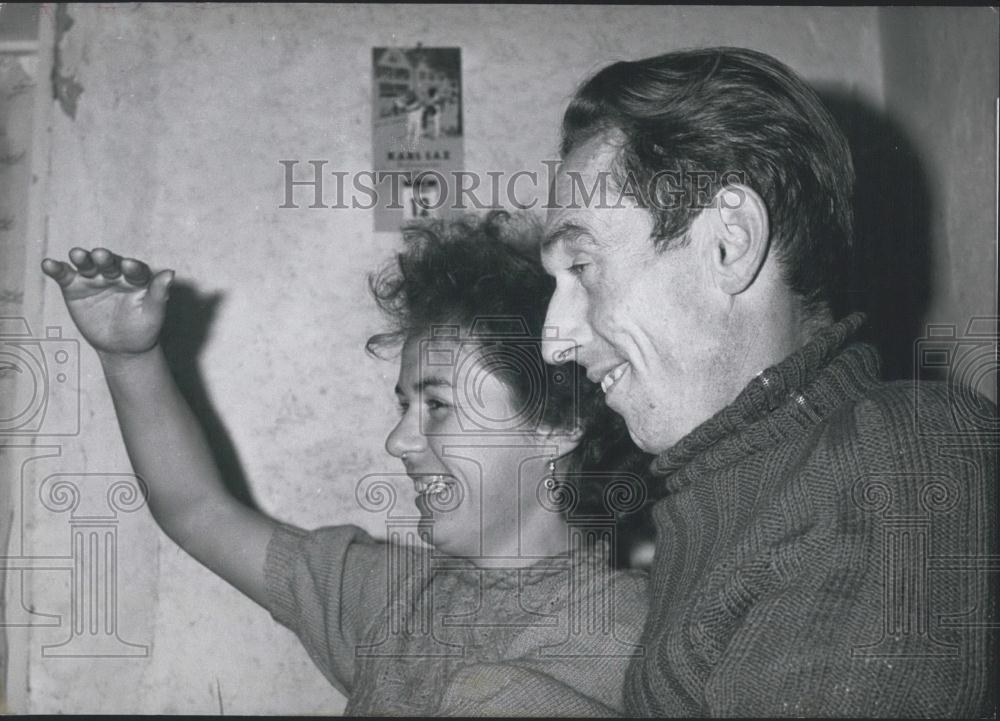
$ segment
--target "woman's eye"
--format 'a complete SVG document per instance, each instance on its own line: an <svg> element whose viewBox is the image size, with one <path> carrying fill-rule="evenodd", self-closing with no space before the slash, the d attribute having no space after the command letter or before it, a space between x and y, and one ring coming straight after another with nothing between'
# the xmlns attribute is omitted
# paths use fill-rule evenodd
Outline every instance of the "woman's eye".
<svg viewBox="0 0 1000 721"><path fill-rule="evenodd" d="M409 408L409 403L401 401L397 403L397 410L400 416L405 415Z"/></svg>
<svg viewBox="0 0 1000 721"><path fill-rule="evenodd" d="M429 399L425 402L428 408L433 411L443 409L448 407L448 404L438 400L434 399Z"/></svg>

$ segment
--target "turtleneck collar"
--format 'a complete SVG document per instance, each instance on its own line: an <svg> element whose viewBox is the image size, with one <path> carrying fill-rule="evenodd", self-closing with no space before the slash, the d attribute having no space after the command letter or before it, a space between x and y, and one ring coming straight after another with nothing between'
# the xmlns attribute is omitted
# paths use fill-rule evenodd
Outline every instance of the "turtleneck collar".
<svg viewBox="0 0 1000 721"><path fill-rule="evenodd" d="M685 474L677 472L697 457L711 467L721 467L818 424L847 398L859 398L879 380L879 357L875 349L869 345L852 341L866 320L863 313L855 313L819 331L802 347L779 363L757 374L732 403L701 424L672 447L659 455L650 466L654 476L665 477L666 491L673 491L690 481Z"/></svg>

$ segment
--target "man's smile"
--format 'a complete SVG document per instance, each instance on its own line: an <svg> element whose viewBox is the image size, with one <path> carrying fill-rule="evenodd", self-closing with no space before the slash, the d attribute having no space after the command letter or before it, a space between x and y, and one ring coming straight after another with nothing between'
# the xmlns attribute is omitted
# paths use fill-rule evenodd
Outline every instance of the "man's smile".
<svg viewBox="0 0 1000 721"><path fill-rule="evenodd" d="M604 376L600 382L602 390L606 396L614 386L623 376L630 367L629 362L625 361L608 371Z"/></svg>

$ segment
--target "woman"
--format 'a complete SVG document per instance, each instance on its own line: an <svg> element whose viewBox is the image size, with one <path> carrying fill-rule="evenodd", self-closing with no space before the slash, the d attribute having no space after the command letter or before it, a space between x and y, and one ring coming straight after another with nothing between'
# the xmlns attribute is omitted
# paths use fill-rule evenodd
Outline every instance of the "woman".
<svg viewBox="0 0 1000 721"><path fill-rule="evenodd" d="M164 531L194 557L269 610L276 619L296 632L325 676L349 697L348 714L502 714L572 715L620 713L624 667L637 652L645 605L645 577L638 572L612 572L613 518L602 494L603 486L641 501L641 486L625 472L607 472L642 459L594 398L594 389L579 373L545 366L540 355L541 326L552 285L538 262L535 226L518 227L501 215L413 226L404 233L407 245L393 266L371 280L376 300L389 316L393 328L368 340L372 353L401 345L398 397L402 416L385 443L417 490L419 515L390 522L388 542L376 541L359 528L345 524L307 531L278 522L236 502L225 490L203 436L172 381L157 342L173 271L152 274L143 263L99 249L70 251L71 265L46 259L42 270L59 282L79 332L98 350L134 469L148 484L150 510ZM362 483L360 501L369 504L383 486Z"/></svg>

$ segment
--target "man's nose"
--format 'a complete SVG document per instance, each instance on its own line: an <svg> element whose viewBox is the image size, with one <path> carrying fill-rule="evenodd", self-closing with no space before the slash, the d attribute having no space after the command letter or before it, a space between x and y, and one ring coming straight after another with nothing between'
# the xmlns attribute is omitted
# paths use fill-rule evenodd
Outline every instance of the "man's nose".
<svg viewBox="0 0 1000 721"><path fill-rule="evenodd" d="M388 453L393 456L401 459L408 454L415 454L425 449L426 440L421 430L419 420L419 414L408 409L400 419L395 427L386 438L385 447Z"/></svg>
<svg viewBox="0 0 1000 721"><path fill-rule="evenodd" d="M557 288L549 303L543 329L542 346L541 351L545 362L556 365L577 360L577 350L585 344L589 337L589 331L586 326L586 310Z"/></svg>
<svg viewBox="0 0 1000 721"><path fill-rule="evenodd" d="M558 365L567 362L576 360L576 352L577 344L572 340L568 338L560 338L557 332L557 327L550 327L547 321L544 333L541 351L545 362L549 364Z"/></svg>

